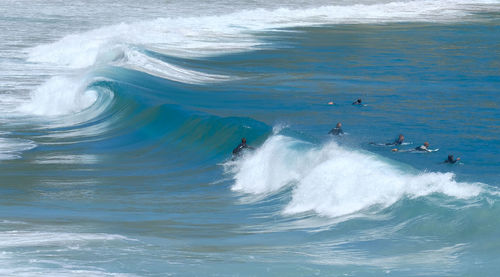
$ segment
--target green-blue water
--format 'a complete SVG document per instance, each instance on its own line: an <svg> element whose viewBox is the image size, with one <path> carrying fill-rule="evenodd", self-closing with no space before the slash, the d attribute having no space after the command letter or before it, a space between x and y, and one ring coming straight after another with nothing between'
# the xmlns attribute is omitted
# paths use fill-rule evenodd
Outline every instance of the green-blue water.
<svg viewBox="0 0 500 277"><path fill-rule="evenodd" d="M496 1L442 1L302 3L292 2L285 7L277 3L173 2L169 3L121 1L60 3L48 2L7 1L0 5L0 191L0 276L496 276L500 268L499 172L500 118L500 3ZM231 152L243 136L254 149L233 160ZM390 142L403 133L407 144L398 147L369 144ZM437 152L423 153L408 151L428 141ZM339 137L326 134L340 121L346 134ZM442 163L450 153L462 159L456 164ZM361 97L365 106L350 105Z"/></svg>

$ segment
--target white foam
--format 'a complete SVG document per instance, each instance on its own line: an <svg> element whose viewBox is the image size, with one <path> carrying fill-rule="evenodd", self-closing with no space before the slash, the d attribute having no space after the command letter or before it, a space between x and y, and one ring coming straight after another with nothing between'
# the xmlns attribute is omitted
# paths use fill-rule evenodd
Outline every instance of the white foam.
<svg viewBox="0 0 500 277"><path fill-rule="evenodd" d="M213 74L209 74L180 67L151 57L136 51L125 51L125 56L123 60L120 64L124 67L136 70L156 76L179 82L185 82L193 84L199 84L225 81L231 79L227 76Z"/></svg>
<svg viewBox="0 0 500 277"><path fill-rule="evenodd" d="M172 55L183 56L199 56L250 50L263 43L255 36L255 32L273 29L323 24L356 23L379 23L405 21L458 21L476 11L498 9L499 1L487 0L480 1L472 0L446 0L442 1L418 0L371 4L335 5L297 10L282 8L271 10L258 9L238 12L226 15L179 18L164 18L127 24L120 24L101 28L84 33L67 36L56 42L35 47L29 52L29 60L33 62L42 62L68 66L74 68L88 67L98 63L98 57L106 57L105 60L114 59L120 57L103 53L113 52L117 46L139 45Z"/></svg>
<svg viewBox="0 0 500 277"><path fill-rule="evenodd" d="M97 162L99 158L95 155L89 154L81 154L79 155L51 155L46 157L42 156L36 160L33 161L33 163L42 164L92 164Z"/></svg>
<svg viewBox="0 0 500 277"><path fill-rule="evenodd" d="M55 269L41 268L33 266L25 266L18 268L14 268L0 269L1 276L8 277L37 277L41 276L62 277L122 277L127 277L138 276L134 274L118 273L113 273L107 272L103 270L93 270L71 269Z"/></svg>
<svg viewBox="0 0 500 277"><path fill-rule="evenodd" d="M29 150L35 148L36 144L32 141L18 138L0 138L0 160L6 160L17 159L21 157L21 152Z"/></svg>
<svg viewBox="0 0 500 277"><path fill-rule="evenodd" d="M95 251L95 243L100 245L108 241L130 241L131 239L120 235L101 233L48 232L36 231L4 231L0 233L0 275L3 276L135 276L132 274L126 274L109 272L96 266L82 265L81 261L68 258L68 253L74 252L76 254L79 252L87 253L89 251ZM62 259L53 259L61 255Z"/></svg>
<svg viewBox="0 0 500 277"><path fill-rule="evenodd" d="M18 108L19 111L30 114L51 116L78 112L90 106L96 101L98 96L96 91L92 90L87 90L87 83L85 79L74 78L63 76L56 76L51 78L32 93L31 100L25 103Z"/></svg>
<svg viewBox="0 0 500 277"><path fill-rule="evenodd" d="M267 194L275 192L286 186L293 186L292 200L283 211L286 214L294 214L312 211L324 216L335 217L351 214L373 207L385 208L406 197L412 198L425 196L436 193L440 193L451 197L466 198L477 196L483 190L479 184L473 184L456 182L452 173L425 172L419 173L409 173L386 161L374 155L341 147L332 141L320 147L308 147L306 143L280 135L273 135L261 147L238 162L233 170L235 183L232 187L233 190L253 194Z"/></svg>
<svg viewBox="0 0 500 277"><path fill-rule="evenodd" d="M81 233L39 232L33 231L7 231L5 232L0 232L0 249L12 247L38 246L45 245L60 245L69 246L76 243L95 241L118 240L124 240L128 238L120 235L105 234Z"/></svg>

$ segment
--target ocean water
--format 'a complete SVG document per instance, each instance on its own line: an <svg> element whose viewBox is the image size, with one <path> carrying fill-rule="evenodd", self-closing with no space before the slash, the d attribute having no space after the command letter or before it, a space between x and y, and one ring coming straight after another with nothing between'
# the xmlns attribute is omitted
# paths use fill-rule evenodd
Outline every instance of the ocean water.
<svg viewBox="0 0 500 277"><path fill-rule="evenodd" d="M500 0L332 1L301 2L245 1L75 1L3 0L0 7L0 276L498 276L500 269ZM254 149L233 160L230 153L243 136ZM393 153L392 147L369 144L391 142L402 133L408 142ZM427 140L435 153L416 153L409 151ZM337 122L342 122L345 135L338 137L327 135ZM450 153L462 160L455 165L442 163ZM361 97L365 106L351 106L351 102Z"/></svg>

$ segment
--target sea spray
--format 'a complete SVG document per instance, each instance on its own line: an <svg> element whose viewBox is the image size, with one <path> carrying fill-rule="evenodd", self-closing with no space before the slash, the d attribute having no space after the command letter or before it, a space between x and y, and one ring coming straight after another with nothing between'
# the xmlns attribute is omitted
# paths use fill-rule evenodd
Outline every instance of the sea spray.
<svg viewBox="0 0 500 277"><path fill-rule="evenodd" d="M323 216L336 217L355 213L371 207L385 208L406 197L411 198L427 196L432 194L438 193L457 198L469 198L479 195L482 190L481 185L455 181L454 173L424 172L418 173L381 158L375 155L340 146L334 141L330 141L323 145L317 146L289 137L274 134L262 146L253 153L249 153L233 167L235 184L231 188L236 191L253 194L269 194L275 192L288 185L293 185L292 199L282 211L286 214L295 214L309 211L313 211Z"/></svg>
<svg viewBox="0 0 500 277"><path fill-rule="evenodd" d="M31 100L19 107L19 111L32 114L52 116L78 112L90 106L97 100L98 96L96 91L92 89L87 89L88 80L79 78L64 76L56 76L51 78L32 93Z"/></svg>

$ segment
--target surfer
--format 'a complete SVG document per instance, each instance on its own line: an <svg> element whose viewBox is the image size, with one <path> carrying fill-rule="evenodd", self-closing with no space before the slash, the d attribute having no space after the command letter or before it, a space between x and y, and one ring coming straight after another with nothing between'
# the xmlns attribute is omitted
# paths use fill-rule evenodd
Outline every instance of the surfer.
<svg viewBox="0 0 500 277"><path fill-rule="evenodd" d="M342 124L339 122L338 122L335 128L331 129L328 134L337 135L339 135L344 134L344 133L341 127L342 127Z"/></svg>
<svg viewBox="0 0 500 277"><path fill-rule="evenodd" d="M428 142L424 142L424 144L415 148L416 151L420 151L431 152L428 147L429 147L429 143Z"/></svg>
<svg viewBox="0 0 500 277"><path fill-rule="evenodd" d="M253 149L253 148L247 145L246 142L246 138L242 138L241 141L241 142L237 147L232 150L233 155L237 155L241 154L241 152L245 149Z"/></svg>
<svg viewBox="0 0 500 277"><path fill-rule="evenodd" d="M353 101L352 105L362 105L362 101L361 98L358 98L354 103Z"/></svg>
<svg viewBox="0 0 500 277"><path fill-rule="evenodd" d="M402 144L404 141L404 135L400 134L399 135L398 137L394 142L390 143L386 143L386 145L393 145L395 146L402 145Z"/></svg>
<svg viewBox="0 0 500 277"><path fill-rule="evenodd" d="M424 144L413 149L405 150L400 150L396 148L390 150L392 151L395 152L426 152L430 153L431 152L435 152L439 150L440 149L429 149L429 144L428 142L424 142Z"/></svg>
<svg viewBox="0 0 500 277"><path fill-rule="evenodd" d="M380 143L370 142L369 144L373 145L382 146L399 146L403 144L404 140L404 135L400 134L399 134L398 138L396 138L393 142L385 143Z"/></svg>
<svg viewBox="0 0 500 277"><path fill-rule="evenodd" d="M370 144L375 145L384 146L382 145L389 146L398 146L403 144L404 140L404 135L400 134L399 134L398 138L396 138L393 142L385 143L380 143L370 142Z"/></svg>
<svg viewBox="0 0 500 277"><path fill-rule="evenodd" d="M444 163L448 163L453 164L459 161L460 159L460 157L457 157L455 160L453 155L448 155L448 157L444 162Z"/></svg>

